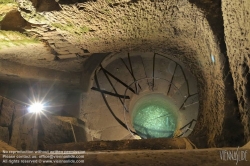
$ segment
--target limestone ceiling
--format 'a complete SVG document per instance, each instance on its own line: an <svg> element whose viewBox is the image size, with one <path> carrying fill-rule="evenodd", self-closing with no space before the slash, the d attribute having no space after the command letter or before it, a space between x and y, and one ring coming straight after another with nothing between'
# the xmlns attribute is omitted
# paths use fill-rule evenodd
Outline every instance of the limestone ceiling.
<svg viewBox="0 0 250 166"><path fill-rule="evenodd" d="M204 44L210 43L214 43L214 38L210 29L209 24L205 18L203 12L191 4L187 0L179 1L132 1L128 0L106 1L73 1L67 0L59 1L18 0L17 3L2 4L1 8L6 10L2 13L1 30L9 30L20 31L22 35L9 35L9 31L2 31L0 35L5 43L1 45L0 56L2 60L21 63L21 64L69 72L81 72L84 60L93 53L140 50L141 51L158 51L170 53L174 55L183 54L190 55L191 61L196 61L195 58ZM29 35L30 39L23 39L23 34ZM215 53L217 48L212 44L210 44L210 48L216 48L212 52ZM210 52L212 51L205 48L204 52ZM2 69L2 73L8 70ZM35 39L40 41L32 41Z"/></svg>
<svg viewBox="0 0 250 166"><path fill-rule="evenodd" d="M198 61L202 65L206 65L206 61L211 61L209 56L197 56L200 54L217 54L216 38L211 30L208 22L206 18L207 13L195 6L187 0L179 1L175 0L167 1L149 1L114 0L108 1L103 0L97 1L82 1L66 0L58 1L18 0L17 5L12 9L18 9L19 12L7 14L1 22L1 26L2 30L14 29L22 31L32 37L40 40L44 44L27 45L20 47L12 46L1 50L0 55L3 59L7 59L35 66L49 68L58 70L77 71L81 71L82 62L92 53L126 51L126 52L134 50L141 51L163 52L171 54L177 54L188 55L190 61L194 62ZM208 5L211 1L206 1ZM218 13L215 9L214 14ZM18 17L18 20L12 20ZM13 59L13 51L15 54Z"/></svg>

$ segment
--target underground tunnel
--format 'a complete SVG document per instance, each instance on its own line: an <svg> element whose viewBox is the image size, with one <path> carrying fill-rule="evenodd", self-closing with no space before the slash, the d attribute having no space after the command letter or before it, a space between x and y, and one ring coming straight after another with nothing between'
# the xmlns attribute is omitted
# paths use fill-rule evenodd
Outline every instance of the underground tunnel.
<svg viewBox="0 0 250 166"><path fill-rule="evenodd" d="M57 151L84 151L84 165L169 165L217 165L234 165L236 161L223 161L219 150L248 150L250 138L250 109L249 104L250 76L249 72L250 60L249 41L250 37L249 22L250 2L247 0L237 1L222 0L218 1L208 0L103 0L92 1L86 0L0 0L0 140L1 162L4 164L3 151L12 150L20 152L29 151ZM249 165L248 161L240 161L240 165Z"/></svg>
<svg viewBox="0 0 250 166"><path fill-rule="evenodd" d="M93 131L101 125L104 131L99 132L101 140L108 140L128 138L162 138L186 136L191 133L198 115L198 100L197 79L188 70L183 67L181 63L161 54L135 52L133 53L121 53L109 55L99 66L95 72L94 77L92 91L88 93L85 100L86 104L82 108L86 115L84 117ZM98 116L100 116L99 122L87 120ZM95 100L98 101L99 105L92 104ZM105 104L103 107L100 101L104 100ZM109 116L102 113L104 112L110 112ZM107 118L110 123L105 125ZM98 93L101 94L98 99ZM107 129L103 128L107 125Z"/></svg>

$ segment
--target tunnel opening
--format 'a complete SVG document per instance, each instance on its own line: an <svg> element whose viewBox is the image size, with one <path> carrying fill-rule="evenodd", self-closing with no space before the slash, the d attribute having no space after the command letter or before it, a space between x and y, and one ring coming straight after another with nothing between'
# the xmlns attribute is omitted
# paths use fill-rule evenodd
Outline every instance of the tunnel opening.
<svg viewBox="0 0 250 166"><path fill-rule="evenodd" d="M149 52L121 52L119 53L111 53L102 61L95 71L91 89L83 100L85 100L85 105L83 105L84 114L80 114L80 119L85 118L90 131L94 140L112 140L133 139L172 138L187 137L192 131L196 123L199 108L199 104L197 88L197 79L185 68L181 62L166 55ZM89 119L101 115L95 123ZM102 106L92 105L93 100L97 101ZM104 128L96 135L95 129L99 128ZM91 112L95 109L95 115ZM104 123L108 120L109 123Z"/></svg>
<svg viewBox="0 0 250 166"><path fill-rule="evenodd" d="M134 129L139 136L144 139L149 138L170 138L174 136L174 133L178 125L178 115L177 113L178 109L167 97L162 94L155 93L151 93L143 96L138 99L135 103L132 109L132 117L131 117Z"/></svg>

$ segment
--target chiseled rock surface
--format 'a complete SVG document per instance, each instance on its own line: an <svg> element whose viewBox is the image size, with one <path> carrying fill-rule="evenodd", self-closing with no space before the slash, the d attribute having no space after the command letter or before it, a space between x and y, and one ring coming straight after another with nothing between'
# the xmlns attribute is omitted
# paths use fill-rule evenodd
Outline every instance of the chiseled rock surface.
<svg viewBox="0 0 250 166"><path fill-rule="evenodd" d="M178 58L185 63L198 79L198 84L200 100L200 112L196 127L193 136L195 140L198 136L205 138L203 141L210 147L229 145L232 139L235 143L242 142L241 132L244 132L244 142L250 139L250 125L249 121L250 117L249 102L249 68L250 64L249 57L249 0L238 1L222 0L222 5L220 1L204 0L179 0L159 1L143 0L135 1L127 0L107 1L103 0L95 1L80 1L83 3L74 3L77 1L64 0L58 1L60 8L55 2L47 1L41 3L38 1L18 0L20 12L24 19L33 24L39 24L38 27L31 30L46 41L57 57L64 59L76 56L81 52L83 57L86 53L103 52L128 51L144 51L159 52L172 55ZM49 32L41 26L45 25L49 28ZM51 31L56 31L56 35L50 35ZM237 130L238 133L234 132L235 125ZM219 142L228 142L223 145ZM62 36L57 40L58 34ZM241 124L237 124L239 120Z"/></svg>
<svg viewBox="0 0 250 166"><path fill-rule="evenodd" d="M7 127L1 127L0 125L0 134L1 132L0 136L0 140L4 141L5 142L9 142L9 131Z"/></svg>
<svg viewBox="0 0 250 166"><path fill-rule="evenodd" d="M11 125L12 121L13 114L14 110L14 102L11 101L5 98L1 97L0 98L0 126L7 127L9 127Z"/></svg>
<svg viewBox="0 0 250 166"><path fill-rule="evenodd" d="M250 65L250 9L250 1L246 0L238 1L222 0L222 7L224 24L225 34L225 39L227 50L227 54L229 58L231 73L233 77L234 83L234 88L237 95L238 105L239 103L240 116L242 123L244 126L244 131L245 139L249 141L250 139L250 73L249 69Z"/></svg>
<svg viewBox="0 0 250 166"><path fill-rule="evenodd" d="M7 143L0 140L0 151L3 152L3 150L8 151L16 151L17 149L7 144Z"/></svg>
<svg viewBox="0 0 250 166"><path fill-rule="evenodd" d="M237 100L233 90L233 86L228 59L225 49L221 3L209 0L198 1L194 0L189 0L152 1L148 0L138 1L125 0L111 1L99 0L101 1L89 1L78 3L74 3L77 1L58 1L60 8L47 9L45 4L42 10L38 11L39 5L32 0L34 7L31 7L32 3L27 0L23 0L18 2L22 4L20 8L30 9L31 13L21 9L21 13L29 22L39 24L46 24L56 29L56 32L63 36L66 44L57 42L51 37L45 36L51 32L45 33L37 28L34 31L44 37L50 47L55 50L60 49L56 53L58 57L67 58L74 57L75 52L60 47L69 43L78 49L92 53L98 52L133 51L149 51L170 54L180 59L185 63L198 79L198 84L200 100L200 112L197 125L195 129L194 140L199 135L206 139L200 142L206 142L210 147L223 146L230 143L230 141L223 145L218 142L224 142L227 138L222 135L230 132L223 129L223 124L234 121L233 126L239 126L237 116L229 120L224 120L225 116L239 114L237 106L235 102L227 102ZM245 126L245 135L247 135L248 125L246 121L241 124ZM242 140L237 140L242 133L237 133L234 139L238 142L242 142ZM241 110L242 115L246 120L249 115L245 116ZM234 81L237 85L237 78L233 77Z"/></svg>
<svg viewBox="0 0 250 166"><path fill-rule="evenodd" d="M49 144L66 143L75 142L74 134L77 141L86 141L86 136L84 128L84 125L80 125L75 118L62 118L51 115L43 115L27 114L19 118L14 121L13 128L14 128L13 133L10 144L20 150L44 150L44 145ZM72 128L71 126L72 123Z"/></svg>

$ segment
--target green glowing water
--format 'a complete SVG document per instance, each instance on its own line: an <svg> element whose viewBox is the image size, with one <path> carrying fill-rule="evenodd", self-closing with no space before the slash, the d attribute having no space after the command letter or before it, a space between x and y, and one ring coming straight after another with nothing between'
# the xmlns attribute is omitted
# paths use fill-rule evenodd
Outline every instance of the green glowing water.
<svg viewBox="0 0 250 166"><path fill-rule="evenodd" d="M175 112L175 107L162 95L155 94L147 95L137 101L134 107L133 112L133 124L134 128L139 135L143 138L154 138L173 137L173 135L176 129L177 125L177 116Z"/></svg>

